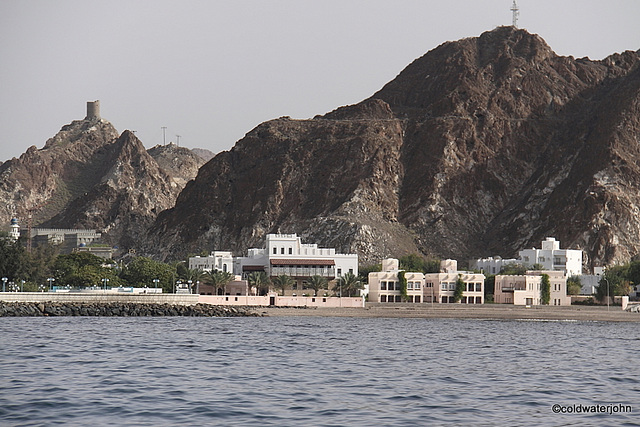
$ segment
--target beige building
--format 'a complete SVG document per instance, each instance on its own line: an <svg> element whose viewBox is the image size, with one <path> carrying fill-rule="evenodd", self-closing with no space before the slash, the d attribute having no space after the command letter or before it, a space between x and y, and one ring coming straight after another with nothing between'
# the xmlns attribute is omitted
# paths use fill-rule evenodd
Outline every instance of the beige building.
<svg viewBox="0 0 640 427"><path fill-rule="evenodd" d="M390 258L382 261L382 271L369 273L368 277L369 287L369 302L402 302L402 294L399 273L399 260ZM424 274L417 272L403 272L407 283L407 302L419 303L423 301Z"/></svg>
<svg viewBox="0 0 640 427"><path fill-rule="evenodd" d="M464 304L480 304L484 303L484 282L485 278L484 274L457 270L457 260L446 259L441 261L441 272L425 274L425 284L423 290L424 302L431 303L453 303L456 284L459 277L464 282L465 288L462 298L460 302Z"/></svg>
<svg viewBox="0 0 640 427"><path fill-rule="evenodd" d="M541 271L527 271L525 275L495 275L494 301L498 303L530 306L541 305L541 288L542 274L548 274L550 283L550 298L549 305L559 305L563 306L571 304L571 297L567 296L566 287L567 278L562 271Z"/></svg>
<svg viewBox="0 0 640 427"><path fill-rule="evenodd" d="M404 272L404 276L407 282L406 301L416 303L453 303L456 283L459 277L463 280L465 287L461 303L468 304L484 304L484 275L480 273L475 273L457 270L457 260L442 260L441 265L441 272L425 274L418 272ZM382 271L369 273L369 302L403 302L399 273L403 270L399 270L399 263L397 259L384 259L382 263Z"/></svg>

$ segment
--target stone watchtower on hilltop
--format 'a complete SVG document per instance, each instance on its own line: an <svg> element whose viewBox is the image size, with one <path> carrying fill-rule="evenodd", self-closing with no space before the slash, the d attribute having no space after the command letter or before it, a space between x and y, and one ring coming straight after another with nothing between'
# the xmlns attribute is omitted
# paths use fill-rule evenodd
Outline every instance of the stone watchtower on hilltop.
<svg viewBox="0 0 640 427"><path fill-rule="evenodd" d="M85 119L85 120L96 119L101 119L100 114L100 102L101 101L98 100L94 101L88 101L87 104L87 115Z"/></svg>

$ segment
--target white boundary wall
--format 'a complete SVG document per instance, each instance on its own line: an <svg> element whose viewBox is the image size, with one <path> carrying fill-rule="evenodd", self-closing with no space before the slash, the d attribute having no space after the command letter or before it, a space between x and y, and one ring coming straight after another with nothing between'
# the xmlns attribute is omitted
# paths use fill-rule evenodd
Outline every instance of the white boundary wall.
<svg viewBox="0 0 640 427"><path fill-rule="evenodd" d="M0 292L0 301L11 302L64 302L87 303L136 303L194 305L198 303L226 306L267 306L271 305L287 307L329 307L333 308L346 307L352 308L357 307L364 307L364 297L299 297L274 295L266 296L216 296L192 294L116 294L108 292L98 293L84 293L27 292Z"/></svg>
<svg viewBox="0 0 640 427"><path fill-rule="evenodd" d="M65 302L88 303L132 303L165 304L194 305L199 302L199 295L183 294L120 294L108 292L96 293L51 292L0 292L0 301L13 302Z"/></svg>
<svg viewBox="0 0 640 427"><path fill-rule="evenodd" d="M334 297L323 297L281 296L277 295L263 296L245 296L241 295L235 296L220 296L200 295L199 303L218 305L258 306L271 306L269 305L284 307L323 307L338 308L342 307L357 308L361 308L365 306L363 297L346 297L342 298Z"/></svg>

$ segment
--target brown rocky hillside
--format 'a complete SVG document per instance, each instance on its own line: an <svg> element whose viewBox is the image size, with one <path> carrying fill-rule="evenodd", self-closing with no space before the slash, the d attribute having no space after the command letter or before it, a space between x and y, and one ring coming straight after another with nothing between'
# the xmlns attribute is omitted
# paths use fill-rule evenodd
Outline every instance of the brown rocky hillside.
<svg viewBox="0 0 640 427"><path fill-rule="evenodd" d="M601 61L557 56L541 37L510 27L501 27L477 37L443 44L415 61L368 100L309 120L276 119L259 125L229 151L218 154L181 193L174 208L160 214L150 233L146 249L160 257L182 256L205 249L241 250L260 243L267 232L298 232L309 241L360 253L365 262L414 251L461 259L498 254L511 257L521 248L537 245L546 236L556 236L564 247L584 248L589 266L637 256L640 237L640 164L639 52L617 53Z"/></svg>
<svg viewBox="0 0 640 427"><path fill-rule="evenodd" d="M18 159L14 158L0 165L0 197L4 202L0 208L0 216L6 225L12 217L17 217L25 228L28 216L32 215L33 226L60 228L89 228L101 231L106 242L124 249L135 247L159 212L173 206L177 196L188 180L193 179L204 160L185 149L172 145L155 147L147 151L131 131L125 131L120 135L108 121L94 116L65 125L57 135L47 141L42 150L32 146Z"/></svg>

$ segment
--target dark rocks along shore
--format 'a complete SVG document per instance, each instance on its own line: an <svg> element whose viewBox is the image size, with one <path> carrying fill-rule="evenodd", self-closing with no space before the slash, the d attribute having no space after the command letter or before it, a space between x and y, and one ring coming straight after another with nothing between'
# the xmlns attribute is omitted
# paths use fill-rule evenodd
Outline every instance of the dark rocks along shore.
<svg viewBox="0 0 640 427"><path fill-rule="evenodd" d="M122 317L135 316L150 317L173 316L200 317L246 317L261 316L250 307L239 307L219 306L207 304L183 305L136 303L86 303L64 302L0 302L0 317L64 316L100 316L111 317L118 316Z"/></svg>

